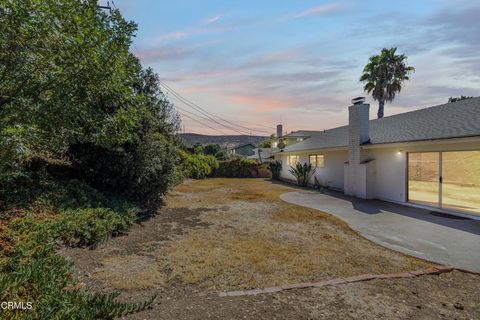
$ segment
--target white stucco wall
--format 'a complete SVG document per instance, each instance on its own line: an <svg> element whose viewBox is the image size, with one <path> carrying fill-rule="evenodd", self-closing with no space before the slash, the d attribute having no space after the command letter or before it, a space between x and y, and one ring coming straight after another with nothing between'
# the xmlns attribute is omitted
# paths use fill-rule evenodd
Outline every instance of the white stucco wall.
<svg viewBox="0 0 480 320"><path fill-rule="evenodd" d="M375 159L376 170L375 181L375 198L383 200L399 202L407 202L407 196L406 192L407 186L407 152L443 151L480 150L480 141L470 142L461 142L455 141L445 142L437 141L423 144L407 144L384 148L375 148L367 149L367 153L370 158Z"/></svg>
<svg viewBox="0 0 480 320"><path fill-rule="evenodd" d="M315 175L321 185L341 190L343 190L343 179L344 163L348 158L348 154L346 150L342 151L313 151L306 153L303 152L289 155L299 155L299 159L301 163L309 163L309 155L314 154L324 154L325 166L321 168L316 168L316 172ZM277 155L275 157L276 160L282 160L282 167L281 176L283 179L295 181L295 179L289 171L290 167L287 163L287 154L282 154L281 156ZM314 180L312 176L311 182L313 185Z"/></svg>

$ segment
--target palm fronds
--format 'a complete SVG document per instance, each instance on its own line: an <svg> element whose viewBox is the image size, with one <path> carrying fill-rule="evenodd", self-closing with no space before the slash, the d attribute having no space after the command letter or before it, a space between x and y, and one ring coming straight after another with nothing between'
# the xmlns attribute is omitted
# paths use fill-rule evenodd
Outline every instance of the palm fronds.
<svg viewBox="0 0 480 320"><path fill-rule="evenodd" d="M407 65L407 56L403 54L396 54L397 47L388 49L384 48L379 55L372 56L364 69L359 81L364 83L364 91L372 95L373 99L379 102L378 118L383 117L383 107L386 102L392 102L395 98L396 94L401 92L403 82L410 79L408 75L415 71L414 67Z"/></svg>
<svg viewBox="0 0 480 320"><path fill-rule="evenodd" d="M311 164L303 163L305 164L297 163L295 165L290 167L289 171L296 179L299 186L303 187L307 186L308 182L316 170Z"/></svg>

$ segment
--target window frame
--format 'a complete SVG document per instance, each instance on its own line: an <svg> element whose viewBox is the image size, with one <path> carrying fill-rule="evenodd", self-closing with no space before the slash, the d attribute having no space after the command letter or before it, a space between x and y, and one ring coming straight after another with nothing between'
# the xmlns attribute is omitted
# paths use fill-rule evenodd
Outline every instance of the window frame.
<svg viewBox="0 0 480 320"><path fill-rule="evenodd" d="M287 158L287 164L291 166L293 166L297 164L298 163L300 163L300 159L299 155L288 155ZM293 164L291 159L292 158L295 157L296 159L296 160Z"/></svg>
<svg viewBox="0 0 480 320"><path fill-rule="evenodd" d="M325 155L323 154L309 154L309 163L316 168L324 168L325 166ZM320 156L322 159L322 164L321 166L317 165L320 163L319 162L318 160ZM315 163L313 164L311 160L312 157L315 157Z"/></svg>

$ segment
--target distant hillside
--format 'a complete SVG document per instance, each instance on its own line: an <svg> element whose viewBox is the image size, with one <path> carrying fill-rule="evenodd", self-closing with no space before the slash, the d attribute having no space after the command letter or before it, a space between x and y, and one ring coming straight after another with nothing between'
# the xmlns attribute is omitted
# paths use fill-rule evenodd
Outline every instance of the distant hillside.
<svg viewBox="0 0 480 320"><path fill-rule="evenodd" d="M184 133L179 135L185 140L187 146L193 145L198 142L203 145L212 144L218 144L223 147L228 148L241 144L251 143L257 146L262 141L269 137L263 136L234 135L205 135L190 133Z"/></svg>

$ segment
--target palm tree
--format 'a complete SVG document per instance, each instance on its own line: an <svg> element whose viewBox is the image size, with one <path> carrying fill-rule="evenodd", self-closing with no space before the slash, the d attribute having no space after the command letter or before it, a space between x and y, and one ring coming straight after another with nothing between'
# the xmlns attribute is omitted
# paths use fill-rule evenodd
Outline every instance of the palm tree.
<svg viewBox="0 0 480 320"><path fill-rule="evenodd" d="M414 67L407 65L407 57L403 54L397 55L396 52L397 48L392 48L388 49L384 48L379 55L371 56L368 62L359 81L365 83L363 90L372 95L373 99L379 102L379 106L377 116L381 119L384 115L384 106L386 102L391 102L394 100L396 93L400 93L402 86L404 80L409 80L409 74L415 71Z"/></svg>

